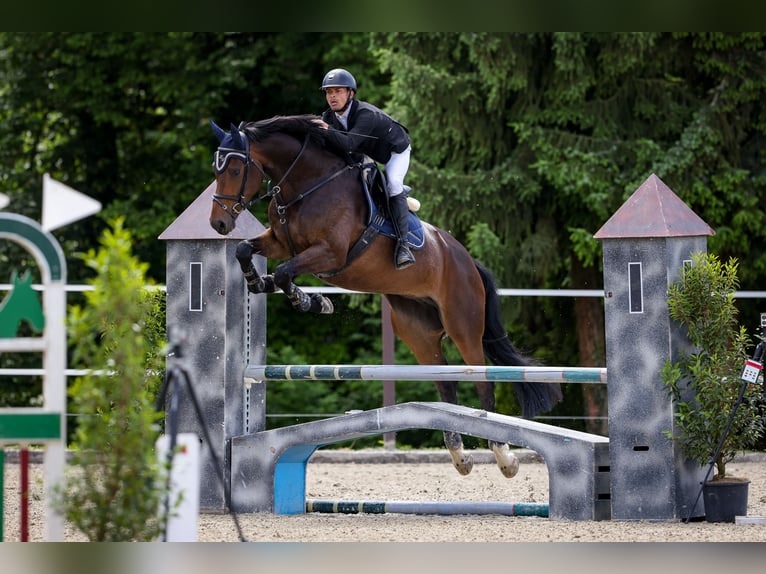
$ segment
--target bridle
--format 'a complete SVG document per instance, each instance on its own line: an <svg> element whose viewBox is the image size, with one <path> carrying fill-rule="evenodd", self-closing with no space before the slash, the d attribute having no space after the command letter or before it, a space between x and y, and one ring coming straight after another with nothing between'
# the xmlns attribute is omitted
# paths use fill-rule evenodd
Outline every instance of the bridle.
<svg viewBox="0 0 766 574"><path fill-rule="evenodd" d="M254 199L249 202L245 203L244 196L249 172L249 168L251 164L255 166L264 179L269 179L263 168L254 160L250 157L249 150L249 138L244 134L240 132L242 139L245 143L245 150L223 147L219 147L214 154L214 159L212 164L215 174L220 175L225 171L231 159L239 159L245 164L245 172L243 176L238 195L220 194L217 193L213 195L213 201L219 205L234 221L240 213L246 209L256 201L263 198ZM233 202L230 208L223 201Z"/></svg>
<svg viewBox="0 0 766 574"><path fill-rule="evenodd" d="M300 194L287 203L281 204L279 199L283 183L289 175L303 154L309 141L309 137L307 133L300 150L295 158L276 185L272 186L270 178L261 165L250 157L250 141L246 134L240 132L241 139L245 142L245 150L223 147L219 147L214 154L213 169L218 176L226 170L229 162L232 158L240 160L246 165L238 196L214 193L213 200L234 220L243 211L256 202L267 199L273 199L276 205L281 224L286 224L285 212L288 208L331 181L346 171L360 166L357 164L347 165ZM266 193L253 199L246 203L244 199L245 189L248 177L250 164L254 166L268 183ZM233 202L230 208L223 201Z"/></svg>

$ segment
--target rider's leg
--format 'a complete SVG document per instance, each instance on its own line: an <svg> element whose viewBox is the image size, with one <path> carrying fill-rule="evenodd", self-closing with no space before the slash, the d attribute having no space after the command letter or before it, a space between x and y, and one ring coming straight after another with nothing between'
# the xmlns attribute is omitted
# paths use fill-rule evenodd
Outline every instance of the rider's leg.
<svg viewBox="0 0 766 574"><path fill-rule="evenodd" d="M393 155L386 165L387 187L391 215L398 238L394 258L395 267L399 270L414 264L415 259L409 247L407 237L409 230L409 210L405 193L403 193L403 182L409 166L411 148L409 147L401 153Z"/></svg>
<svg viewBox="0 0 766 574"><path fill-rule="evenodd" d="M411 265L416 261L408 245L407 236L409 229L409 224L408 220L409 212L405 193L401 193L389 198L389 204L398 238L395 250L394 261L396 269L402 269Z"/></svg>

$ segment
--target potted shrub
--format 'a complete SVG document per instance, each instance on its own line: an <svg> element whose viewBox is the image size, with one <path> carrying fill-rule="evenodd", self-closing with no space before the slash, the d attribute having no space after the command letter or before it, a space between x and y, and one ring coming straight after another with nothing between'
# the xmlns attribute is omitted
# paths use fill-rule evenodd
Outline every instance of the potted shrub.
<svg viewBox="0 0 766 574"><path fill-rule="evenodd" d="M668 288L668 304L670 316L686 329L693 350L672 362L667 360L661 376L675 402L675 433L666 430L667 435L678 441L686 456L703 466L709 466L702 488L706 519L710 521L734 521L734 516L746 514L749 479L742 477L733 477L727 474L726 465L738 453L754 446L764 431L763 407L760 386L744 382L742 377L751 341L746 329L738 323L734 296L739 284L737 275L738 265L736 258L723 263L714 255L702 252L692 255L692 265L684 270L683 276ZM717 510L716 503L726 503L733 508Z"/></svg>

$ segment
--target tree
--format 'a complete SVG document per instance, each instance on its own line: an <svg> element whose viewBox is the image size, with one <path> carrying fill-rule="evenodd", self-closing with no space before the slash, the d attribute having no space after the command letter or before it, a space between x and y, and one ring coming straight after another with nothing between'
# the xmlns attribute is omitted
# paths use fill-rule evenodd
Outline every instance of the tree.
<svg viewBox="0 0 766 574"><path fill-rule="evenodd" d="M211 182L210 155L215 144L207 121L213 117L220 125L279 114L318 112L326 107L317 87L327 69L343 66L355 72L362 97L392 113L410 128L415 151L408 181L423 204L423 217L450 231L508 287L598 289L601 285L600 245L591 236L651 173L655 173L717 231L709 249L742 260L742 289L758 288L766 274L766 255L758 246L764 242L764 179L761 174L764 134L764 34L756 33L20 33L3 32L0 39L0 189L12 197L11 209L36 218L40 210L40 179L45 172L104 203L103 214L56 231L67 254L95 245L106 220L121 214L134 235L137 255L149 264L149 277L164 278L164 249L156 237ZM604 365L603 310L599 299L547 299L529 305L522 299L506 300L506 322L513 340L547 364ZM345 332L333 323L325 333L313 319L294 315L270 329L275 341L314 329L321 339ZM86 274L81 261L69 257L71 282ZM252 213L265 222L265 205L255 205ZM595 409L602 400L590 393L584 399ZM738 301L746 319L753 302ZM0 262L8 259L0 247Z"/></svg>
<svg viewBox="0 0 766 574"><path fill-rule="evenodd" d="M162 283L165 276L165 245L156 238L197 196L214 178L210 166L215 140L207 120L213 118L222 125L283 114L318 112L327 106L318 87L326 70L342 64L353 68L366 97L382 98L388 87L368 51L369 34L322 33L0 33L0 189L12 196L10 209L38 220L41 214L41 176L45 172L100 201L105 207L99 215L55 231L67 257L69 282L82 283L90 272L76 253L95 246L107 220L120 215L131 232L137 257L149 264L147 276ZM297 349L309 350L315 362L353 361L380 338L374 326L361 330L353 308L321 321L283 308L281 298L270 298L269 331L277 354L279 341L293 341ZM2 398L10 404L28 404L40 391L40 381L2 379ZM3 243L0 247L0 263L14 263L28 256L25 251ZM29 354L5 354L5 366L33 367ZM252 207L257 218L266 222L265 203ZM69 295L69 303L83 301L79 294ZM369 338L361 345L348 344L359 337ZM19 267L33 267L33 261L19 261Z"/></svg>
<svg viewBox="0 0 766 574"><path fill-rule="evenodd" d="M159 415L154 409L154 390L158 385L158 360L163 358L151 345L152 298L145 293L147 265L132 257L131 237L121 220L115 220L112 231L105 231L99 251L91 250L82 257L96 275L90 282L94 289L86 293L87 306L71 308L68 321L75 350L74 362L82 368L92 369L94 373L78 377L69 390L74 410L80 415L76 429L71 466L68 470L65 490L58 493L58 503L67 519L91 541L152 541L160 533L159 504L165 492L162 467L156 457L154 445L159 433Z"/></svg>
<svg viewBox="0 0 766 574"><path fill-rule="evenodd" d="M439 33L435 34L378 34L374 41L384 69L393 75L391 110L409 126L417 146L412 174L414 189L424 197L424 214L468 244L473 254L493 268L505 286L595 288L601 286L599 245L591 236L650 174L656 173L718 232L710 248L749 261L749 271L743 274L743 285L761 278L766 255L751 248L764 238L763 154L764 34L556 33ZM598 300L580 300L560 318L535 311L533 317L517 302L509 317L526 325L528 333L519 339L536 347L542 359L573 360L579 347L581 365L603 364L603 311ZM575 332L566 324L574 316Z"/></svg>
<svg viewBox="0 0 766 574"><path fill-rule="evenodd" d="M100 215L57 231L65 253L74 253L96 244L107 220L121 216L136 237L136 254L150 265L149 275L157 279L164 277L164 248L156 238L212 181L210 163L215 140L208 122L212 117L222 125L279 114L312 112L323 106L318 90L325 65L319 57L334 46L339 34L257 33L0 33L0 188L12 197L11 209L35 219L39 218L43 172L100 201L105 207ZM79 260L69 257L70 279L75 282L84 274ZM363 51L353 59L363 61Z"/></svg>

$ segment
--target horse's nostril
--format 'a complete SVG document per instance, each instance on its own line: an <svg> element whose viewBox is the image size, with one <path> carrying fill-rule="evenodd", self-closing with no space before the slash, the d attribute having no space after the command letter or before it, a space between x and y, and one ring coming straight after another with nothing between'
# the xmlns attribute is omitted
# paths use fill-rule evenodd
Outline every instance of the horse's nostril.
<svg viewBox="0 0 766 574"><path fill-rule="evenodd" d="M225 234L224 223L220 220L211 219L210 222L211 227L218 233L221 234Z"/></svg>

